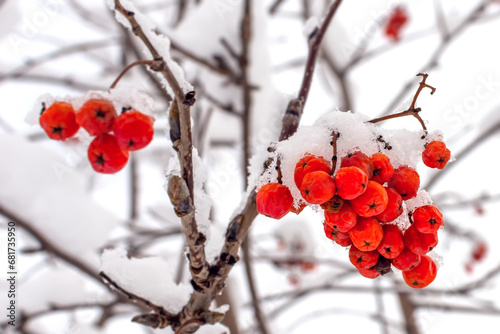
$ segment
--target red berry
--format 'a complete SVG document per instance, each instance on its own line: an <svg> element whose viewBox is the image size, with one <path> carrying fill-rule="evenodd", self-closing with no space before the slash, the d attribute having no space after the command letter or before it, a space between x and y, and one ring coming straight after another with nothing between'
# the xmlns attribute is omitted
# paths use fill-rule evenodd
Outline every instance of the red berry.
<svg viewBox="0 0 500 334"><path fill-rule="evenodd" d="M325 210L325 223L337 229L341 232L347 232L356 225L357 221L357 214L352 210L351 206L348 202L344 202L340 210L336 213L331 213Z"/></svg>
<svg viewBox="0 0 500 334"><path fill-rule="evenodd" d="M385 182L389 182L393 175L394 169L387 156L381 153L375 153L370 158L372 162L373 166L373 175L372 180L381 184L384 184Z"/></svg>
<svg viewBox="0 0 500 334"><path fill-rule="evenodd" d="M360 269L362 268L356 268L359 273L363 276L367 278L374 279L380 276L381 274L381 273L375 270L375 266L370 268L366 268Z"/></svg>
<svg viewBox="0 0 500 334"><path fill-rule="evenodd" d="M488 247L486 243L485 242L481 242L477 244L476 245L472 254L473 259L476 261L480 261L486 256L488 249Z"/></svg>
<svg viewBox="0 0 500 334"><path fill-rule="evenodd" d="M371 251L365 252L360 250L353 245L349 249L349 257L350 261L355 267L360 269L373 267L377 264L380 254L376 251Z"/></svg>
<svg viewBox="0 0 500 334"><path fill-rule="evenodd" d="M326 237L334 241L341 246L345 247L349 246L353 243L352 242L348 233L345 233L341 232L337 229L329 225L325 222L323 224Z"/></svg>
<svg viewBox="0 0 500 334"><path fill-rule="evenodd" d="M341 167L357 167L365 172L370 180L373 175L373 170L374 168L372 163L368 156L363 153L359 151L357 151L341 159Z"/></svg>
<svg viewBox="0 0 500 334"><path fill-rule="evenodd" d="M447 149L445 143L441 141L432 141L426 145L425 149L422 153L422 159L425 165L431 168L443 169L447 163L450 159L451 153L449 149Z"/></svg>
<svg viewBox="0 0 500 334"><path fill-rule="evenodd" d="M351 205L353 209L359 216L364 217L371 217L377 215L381 213L387 208L388 202L388 196L387 192L383 186L376 182L370 180L367 185L366 190L363 194L352 200L351 201Z"/></svg>
<svg viewBox="0 0 500 334"><path fill-rule="evenodd" d="M110 132L113 128L114 119L118 116L113 105L110 101L103 99L90 99L84 103L82 107L77 111L76 118L77 123L90 133L89 134L94 136Z"/></svg>
<svg viewBox="0 0 500 334"><path fill-rule="evenodd" d="M437 233L422 233L418 231L414 225L411 225L405 232L403 237L406 247L411 251L420 255L424 255L433 249L438 243L438 238Z"/></svg>
<svg viewBox="0 0 500 334"><path fill-rule="evenodd" d="M300 188L302 197L310 204L321 204L327 201L332 198L335 194L336 189L334 179L327 173L323 171L314 171L316 172L311 172L305 175Z"/></svg>
<svg viewBox="0 0 500 334"><path fill-rule="evenodd" d="M285 186L281 184L277 183L269 183L260 188L257 193L256 197L257 211L261 214L276 219L280 219L286 215L291 209L293 205L293 198L291 194L289 189Z"/></svg>
<svg viewBox="0 0 500 334"><path fill-rule="evenodd" d="M393 259L397 257L403 250L405 246L403 240L403 234L396 225L383 225L384 236L382 240L377 248L378 252L384 257L388 259Z"/></svg>
<svg viewBox="0 0 500 334"><path fill-rule="evenodd" d="M116 136L121 147L130 151L133 151L141 149L147 146L152 141L154 133L153 122L154 122L153 118L138 111L132 109L132 110L125 111L116 118L114 122L113 131Z"/></svg>
<svg viewBox="0 0 500 334"><path fill-rule="evenodd" d="M389 182L388 186L395 189L401 196L403 200L406 200L415 197L418 191L420 184L420 179L419 175L416 170L410 167L406 166L402 166L395 170L393 176Z"/></svg>
<svg viewBox="0 0 500 334"><path fill-rule="evenodd" d="M385 29L385 35L390 39L394 41L398 41L399 40L402 27L406 24L408 20L408 16L406 11L402 7L398 7L394 9L392 14L389 18L386 24Z"/></svg>
<svg viewBox="0 0 500 334"><path fill-rule="evenodd" d="M308 173L316 171L322 171L326 173L329 173L331 169L330 162L325 159L324 158L312 155L307 155L300 160L296 165L294 172L294 180L297 187L300 190L304 176Z"/></svg>
<svg viewBox="0 0 500 334"><path fill-rule="evenodd" d="M353 243L359 250L364 251L371 251L376 249L380 243L383 237L383 229L382 227L376 218L363 218L359 217L357 223L348 233Z"/></svg>
<svg viewBox="0 0 500 334"><path fill-rule="evenodd" d="M442 214L436 206L430 205L427 205L416 208L412 215L413 224L418 231L422 233L436 233L443 224L443 218Z"/></svg>
<svg viewBox="0 0 500 334"><path fill-rule="evenodd" d="M413 288L423 288L427 286L434 281L437 274L437 267L434 261L430 257L426 255L422 255L420 263L411 270L403 271L403 277L407 285Z"/></svg>
<svg viewBox="0 0 500 334"><path fill-rule="evenodd" d="M351 200L358 197L365 192L368 181L368 176L360 168L356 167L341 167L337 172L335 176L335 182L337 190L337 194L342 198L347 200Z"/></svg>
<svg viewBox="0 0 500 334"><path fill-rule="evenodd" d="M401 253L395 258L392 261L392 265L396 268L403 271L410 270L412 269L420 263L420 258L422 257L418 254L412 252L407 248L405 247Z"/></svg>
<svg viewBox="0 0 500 334"><path fill-rule="evenodd" d="M78 130L80 126L76 123L75 112L71 104L64 102L54 102L49 108L45 109L43 107L39 121L40 125L51 139L58 140L64 140L73 136Z"/></svg>
<svg viewBox="0 0 500 334"><path fill-rule="evenodd" d="M376 216L379 221L387 223L393 221L400 216L403 211L402 202L402 197L394 189L387 187L383 187L386 189L388 197L388 204L385 210Z"/></svg>
<svg viewBox="0 0 500 334"><path fill-rule="evenodd" d="M300 261L300 266L303 271L308 272L314 271L316 269L317 265L315 262L309 261Z"/></svg>
<svg viewBox="0 0 500 334"><path fill-rule="evenodd" d="M95 138L90 144L88 150L88 158L94 170L101 173L110 174L115 173L123 169L127 162L129 157L128 151L121 149L117 141L115 136L108 134L101 134Z"/></svg>

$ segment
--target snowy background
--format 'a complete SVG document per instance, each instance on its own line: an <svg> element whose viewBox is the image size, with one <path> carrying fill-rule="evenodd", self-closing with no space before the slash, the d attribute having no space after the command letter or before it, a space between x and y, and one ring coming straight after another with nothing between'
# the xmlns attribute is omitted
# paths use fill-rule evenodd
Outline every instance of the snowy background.
<svg viewBox="0 0 500 334"><path fill-rule="evenodd" d="M408 108L419 80L415 75L423 70L429 73L428 83L438 89L433 96L425 89L417 102L429 130L441 132L456 161L434 182L435 172L418 163L422 185L445 214L445 224L435 256L441 259L437 279L429 288L416 292L405 286L399 272L371 281L356 274L348 260L348 252L324 237L321 214L308 208L298 216L288 215L279 222L259 215L249 231L253 272L263 314L272 334L318 332L385 333L416 333L405 330L401 296L411 296L418 333L467 333L482 328L500 328L499 225L498 132L500 128L500 51L495 42L500 26L500 5L498 1L459 0L392 1L376 0L361 2L344 0L324 40L324 56L319 60L301 124L311 125L331 111L348 109L369 119ZM7 271L6 234L8 220L18 222L18 306L26 317L18 333L148 333L153 331L129 321L139 310L117 300L96 275L101 269L119 279L122 286L176 313L184 305L192 292L179 219L175 215L164 187L166 176L179 168L168 134L167 101L155 76L137 66L118 84L121 99L131 99L132 90L140 90L154 99L133 101L155 115L155 139L146 149L133 153L126 169L114 175L94 174L85 155L89 140L83 133L63 143L50 141L36 123L42 95L65 99L82 99L89 90L105 92L124 67L144 55L142 44L133 38L117 23L104 0L0 0L0 250L0 307L6 306L7 284L3 278ZM196 179L212 199L201 202L197 214L210 235L206 258L211 261L220 249L227 224L245 195L241 114L243 108L241 87L235 75L240 69L229 49L240 50L240 23L243 0L135 1L137 8L172 40L171 58L182 66L185 78L197 91L197 102L192 110L194 143L202 159L196 162ZM253 156L251 184L268 154L266 149L279 135L281 117L288 101L298 93L307 54L306 36L324 15L329 0L285 0L270 14L276 0L253 0L249 74L253 100L250 117L250 152ZM230 274L226 296L217 306L230 303L240 333L258 333L247 277L241 260ZM405 7L410 17L398 43L388 40L380 26L398 3ZM379 124L385 129L403 129L413 132L420 130L417 120L408 117ZM473 250L484 241L489 249L485 258L467 270ZM224 333L225 326L204 326L198 333ZM486 8L470 23L470 16L483 2ZM402 135L401 145L411 145L411 136ZM417 156L406 151L413 164ZM0 331L17 332L5 325ZM222 38L232 47L223 47ZM1 316L0 327L8 320ZM299 258L313 265L300 264ZM174 333L168 328L158 332Z"/></svg>

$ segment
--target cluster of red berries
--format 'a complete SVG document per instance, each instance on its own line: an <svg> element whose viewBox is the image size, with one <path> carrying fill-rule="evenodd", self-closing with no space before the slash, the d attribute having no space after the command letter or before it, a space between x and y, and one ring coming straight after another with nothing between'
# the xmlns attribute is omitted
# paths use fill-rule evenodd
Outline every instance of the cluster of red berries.
<svg viewBox="0 0 500 334"><path fill-rule="evenodd" d="M414 288L423 288L432 282L436 276L437 268L433 260L426 254L438 244L437 232L443 225L442 214L435 205L421 205L408 214L411 226L403 233L394 221L403 214L403 201L416 197L420 184L420 177L415 169L405 166L394 169L388 157L382 153L375 153L370 158L359 150L341 159L340 168L334 173L330 161L318 156L306 155L296 164L294 172L294 181L306 203L302 203L298 209L293 206L294 200L289 188L280 183L268 183L259 189L256 199L258 212L278 220L291 211L298 214L308 204L320 205L324 212L324 230L327 237L343 247L350 246L349 256L352 263L363 277L375 278L391 271L391 265L403 271L403 276L407 284ZM435 141L428 143L421 157L427 166L434 168L443 168L450 158L450 152L442 142Z"/></svg>
<svg viewBox="0 0 500 334"><path fill-rule="evenodd" d="M138 150L147 146L152 140L154 132L153 125L154 119L132 108L123 108L121 114L118 115L112 102L106 99L88 99L77 112L69 102L56 101L46 109L44 103L39 120L40 125L51 139L58 140L65 140L75 135L81 126L92 136L95 136L88 148L88 158L95 171L108 174L115 173L124 168L128 161L130 151Z"/></svg>
<svg viewBox="0 0 500 334"><path fill-rule="evenodd" d="M396 7L391 14L388 19L385 25L384 32L386 36L390 39L394 41L398 41L400 39L400 35L402 27L406 24L409 18L407 13L405 9L401 7Z"/></svg>

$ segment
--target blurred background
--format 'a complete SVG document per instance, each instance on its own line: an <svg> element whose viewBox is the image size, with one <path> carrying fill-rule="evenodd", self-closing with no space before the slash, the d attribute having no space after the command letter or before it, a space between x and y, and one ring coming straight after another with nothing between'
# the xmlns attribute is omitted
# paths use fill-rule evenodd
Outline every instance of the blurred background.
<svg viewBox="0 0 500 334"><path fill-rule="evenodd" d="M331 110L349 110L373 118L403 110L409 106L419 82L416 73L428 72L428 83L438 89L432 96L424 89L417 104L429 130L440 130L455 160L440 172L420 166L421 184L444 214L446 224L435 252L441 261L437 278L428 288L416 291L406 287L398 272L373 280L361 277L349 262L346 250L324 237L321 214L308 208L298 216L288 215L279 222L259 215L252 226L244 254L249 263L238 263L230 274L226 290L216 304L232 306L223 323L234 333L325 333L345 331L352 333L467 333L482 328L500 328L500 251L498 154L500 122L500 52L495 37L500 29L500 1L458 0L391 1L374 0L362 2L343 1L324 39L301 124L308 125ZM148 57L140 41L118 23L104 0L0 0L0 229L2 277L7 276L7 222L16 222L18 311L16 328L8 325L8 317L0 318L0 333L148 333L154 330L129 322L140 308L124 302L97 277L103 249L125 248L131 258L160 257L175 282L190 289L183 233L163 185L177 157L169 139L167 113L170 97L155 74L140 66L132 68L117 85L122 89L133 88L152 96L155 121L155 140L145 149L131 154L129 164L116 175L95 174L86 158L89 139L83 134L61 143L50 140L36 123L42 95L64 99L81 97L89 91L105 91L128 64ZM192 109L193 139L206 173L204 188L211 199L208 259L218 254L227 225L245 196L249 158L263 153L279 135L283 113L300 88L308 52L307 36L321 21L331 2L326 0L251 0L251 40L245 44L240 31L244 0L147 0L135 2L138 9L156 23L156 31L171 38L171 57L180 64L188 81L195 87L197 102ZM420 124L411 116L379 124L384 127L419 130ZM0 283L1 307L7 306L8 282L3 278ZM205 326L199 333L224 333L227 329L221 326ZM388 28L396 12L401 25Z"/></svg>

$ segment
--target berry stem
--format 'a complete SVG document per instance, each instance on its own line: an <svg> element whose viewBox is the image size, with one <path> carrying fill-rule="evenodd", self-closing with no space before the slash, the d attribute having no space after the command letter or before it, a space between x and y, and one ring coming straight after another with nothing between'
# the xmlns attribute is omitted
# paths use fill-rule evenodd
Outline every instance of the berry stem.
<svg viewBox="0 0 500 334"><path fill-rule="evenodd" d="M420 73L416 76L422 76L422 81L421 81L410 106L407 110L398 113L385 116L373 119L368 122L373 123L377 123L385 120L402 117L407 116L414 116L420 123L425 133L427 133L427 129L424 122L418 113L421 111L421 108L415 108L416 101L422 90L427 87L427 88L431 89L431 94L432 96L437 89L429 85L425 82L429 74L424 73Z"/></svg>
<svg viewBox="0 0 500 334"><path fill-rule="evenodd" d="M115 88L118 83L127 72L132 68L138 65L148 65L152 67L154 66L155 61L147 60L140 60L135 62L134 62L126 67L118 76L111 85L110 88L111 89Z"/></svg>
<svg viewBox="0 0 500 334"><path fill-rule="evenodd" d="M337 156L337 142L339 135L339 133L335 131L333 131L332 134L332 139L331 144L333 148L332 164L332 169L331 167L330 175L332 176L335 174L338 157Z"/></svg>

